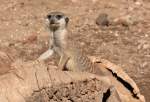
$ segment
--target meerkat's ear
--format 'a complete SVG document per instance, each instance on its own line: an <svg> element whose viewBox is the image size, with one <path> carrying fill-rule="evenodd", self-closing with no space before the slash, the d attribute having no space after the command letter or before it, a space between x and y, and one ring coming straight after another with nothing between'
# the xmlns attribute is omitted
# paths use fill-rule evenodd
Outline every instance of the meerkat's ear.
<svg viewBox="0 0 150 102"><path fill-rule="evenodd" d="M69 18L67 17L65 19L67 25L69 21Z"/></svg>

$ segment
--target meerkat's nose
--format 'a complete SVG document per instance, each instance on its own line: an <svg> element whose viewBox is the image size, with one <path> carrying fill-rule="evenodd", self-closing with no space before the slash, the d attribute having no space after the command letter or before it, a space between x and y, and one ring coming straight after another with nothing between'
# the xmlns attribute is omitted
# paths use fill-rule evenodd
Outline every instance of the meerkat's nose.
<svg viewBox="0 0 150 102"><path fill-rule="evenodd" d="M50 19L50 24L55 24L55 20L53 18L51 21Z"/></svg>

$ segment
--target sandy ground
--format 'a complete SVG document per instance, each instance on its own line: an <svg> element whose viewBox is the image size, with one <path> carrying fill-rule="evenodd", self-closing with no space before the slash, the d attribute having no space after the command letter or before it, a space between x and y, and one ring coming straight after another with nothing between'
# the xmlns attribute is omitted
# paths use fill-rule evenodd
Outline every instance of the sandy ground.
<svg viewBox="0 0 150 102"><path fill-rule="evenodd" d="M53 11L61 11L65 13L70 17L69 30L72 37L83 50L89 55L100 56L120 66L133 78L140 88L141 91L145 96L147 100L150 100L150 96L149 92L150 88L150 17L150 2L147 0L144 1L140 0L129 0L131 1L123 0L71 0L11 0L0 0L0 46L0 50L7 52L9 56L11 56L13 62L18 59L22 59L26 61L35 59L43 52L48 48L48 38L49 34L46 28L44 18L48 12ZM111 20L117 19L123 17L129 16L131 18L129 23L131 22L128 27L125 27L120 24L114 26L110 26L103 29L95 24L95 18L101 13L107 13ZM1 73L5 72L10 69L4 69L0 68Z"/></svg>

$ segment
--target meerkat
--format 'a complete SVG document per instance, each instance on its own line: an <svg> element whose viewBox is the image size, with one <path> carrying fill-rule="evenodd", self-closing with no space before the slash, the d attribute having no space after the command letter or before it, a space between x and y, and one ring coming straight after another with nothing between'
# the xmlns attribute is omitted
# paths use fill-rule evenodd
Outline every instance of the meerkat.
<svg viewBox="0 0 150 102"><path fill-rule="evenodd" d="M51 44L48 50L41 55L38 59L39 60L44 60L50 57L55 53L59 55L60 57L59 63L58 64L58 68L61 70L78 71L86 71L90 72L99 73L100 75L104 75L109 73L108 72L102 69L103 70L94 70L96 66L84 53L76 44L76 42L69 39L69 33L67 29L68 24L69 20L69 19L64 13L60 12L51 12L51 13L47 15L47 25L51 34L52 39L50 41Z"/></svg>

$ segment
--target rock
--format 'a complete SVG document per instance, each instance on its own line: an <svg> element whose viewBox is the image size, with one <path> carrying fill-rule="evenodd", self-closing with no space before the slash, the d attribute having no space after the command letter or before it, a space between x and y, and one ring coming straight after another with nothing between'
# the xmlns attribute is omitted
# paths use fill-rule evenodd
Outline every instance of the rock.
<svg viewBox="0 0 150 102"><path fill-rule="evenodd" d="M137 17L129 15L125 15L120 17L119 17L113 20L113 25L121 25L127 27L134 25L138 23L138 21Z"/></svg>
<svg viewBox="0 0 150 102"><path fill-rule="evenodd" d="M108 14L104 13L100 13L96 20L96 24L100 26L109 26L110 23L108 18Z"/></svg>

